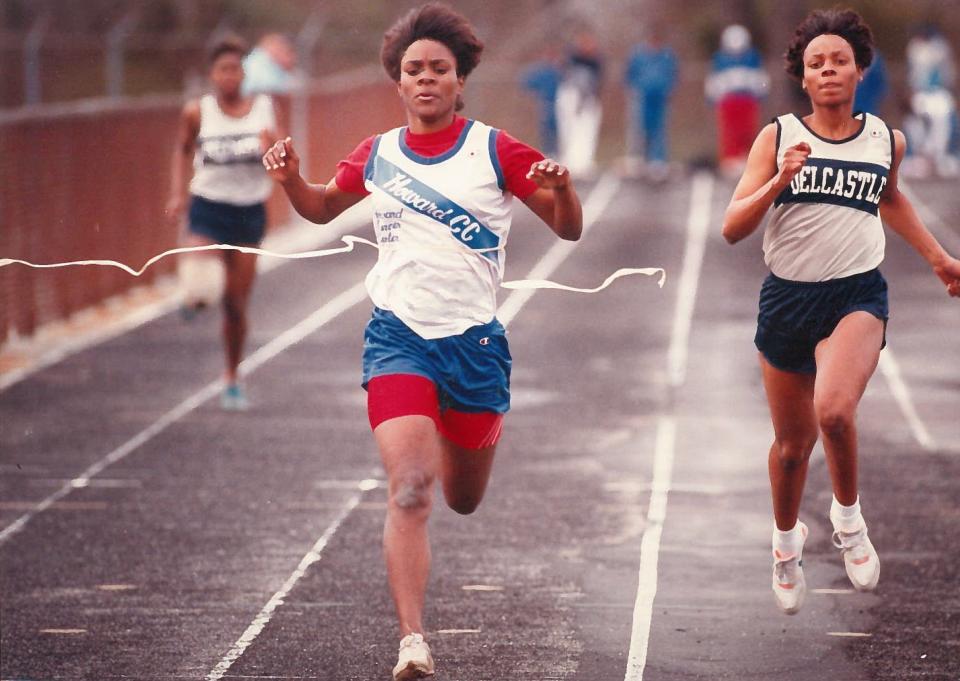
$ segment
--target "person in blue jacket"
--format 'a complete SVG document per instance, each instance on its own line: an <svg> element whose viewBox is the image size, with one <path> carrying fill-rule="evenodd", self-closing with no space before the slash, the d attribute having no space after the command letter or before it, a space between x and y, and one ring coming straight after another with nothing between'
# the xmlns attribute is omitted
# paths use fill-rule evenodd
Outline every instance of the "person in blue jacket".
<svg viewBox="0 0 960 681"><path fill-rule="evenodd" d="M625 76L625 84L631 89L634 138L635 144L641 148L650 176L661 179L666 176L668 158L667 115L670 96L676 84L678 71L676 55L666 42L661 29L655 26L651 29L648 39L634 48L628 60ZM640 149L630 149L632 154Z"/></svg>
<svg viewBox="0 0 960 681"><path fill-rule="evenodd" d="M880 116L882 104L889 90L887 73L884 61L880 53L875 51L872 63L864 72L855 94L854 111L861 111Z"/></svg>
<svg viewBox="0 0 960 681"><path fill-rule="evenodd" d="M558 129L556 107L557 91L563 76L563 72L559 65L559 53L556 49L543 56L545 57L529 65L521 76L521 84L524 89L534 95L539 105L539 123L540 147L547 156L554 156L558 154Z"/></svg>

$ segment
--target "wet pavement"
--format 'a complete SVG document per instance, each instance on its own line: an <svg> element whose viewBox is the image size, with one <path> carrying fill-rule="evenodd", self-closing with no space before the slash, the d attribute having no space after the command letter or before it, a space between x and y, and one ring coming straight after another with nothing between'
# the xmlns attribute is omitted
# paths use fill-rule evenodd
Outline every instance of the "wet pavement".
<svg viewBox="0 0 960 681"><path fill-rule="evenodd" d="M550 278L577 286L594 286L617 267L664 266L669 277L662 291L648 277L627 278L596 296L538 291L510 322L514 399L487 497L475 515L460 517L437 502L431 524L434 560L425 617L441 680L782 679L786 680L960 679L960 592L957 587L960 490L960 302L950 301L917 256L890 233L884 272L891 286L890 351L928 441L921 443L887 374L877 371L861 404L862 502L884 569L876 594L852 594L829 536L829 484L820 450L814 456L802 514L812 533L804 555L810 598L795 618L777 612L769 588L770 514L765 455L772 435L752 343L756 298L764 272L758 235L732 249L718 237L720 218L733 187L711 180L708 231L692 308L682 384L672 374L694 182L689 178L656 188L624 180L592 229ZM291 263L262 276L254 293L250 352L262 347L247 382L254 409L244 414L220 412L215 395L221 360L215 311L186 324L173 313L71 355L0 392L0 597L0 679L388 679L398 640L379 547L386 496L358 382L362 329L371 307L356 288L376 254L361 251L347 256ZM526 275L556 239L519 205L509 247L508 280ZM929 183L912 188L927 210L955 216L960 200L948 185ZM643 585L652 564L655 596Z"/></svg>

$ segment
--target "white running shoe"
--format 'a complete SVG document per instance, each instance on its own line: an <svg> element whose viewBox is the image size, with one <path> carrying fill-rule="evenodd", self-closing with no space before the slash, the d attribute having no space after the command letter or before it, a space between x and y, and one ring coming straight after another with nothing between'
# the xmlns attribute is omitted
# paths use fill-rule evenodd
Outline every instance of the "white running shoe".
<svg viewBox="0 0 960 681"><path fill-rule="evenodd" d="M805 598L806 586L802 565L802 548L808 533L808 527L803 523L798 521L801 535L800 547L795 554L784 554L773 548L774 561L772 579L772 587L777 604L781 611L789 615L796 614L800 609Z"/></svg>
<svg viewBox="0 0 960 681"><path fill-rule="evenodd" d="M872 591L877 587L880 571L880 565L878 555L868 536L866 524L861 517L859 529L849 532L836 529L833 534L833 542L836 547L841 550L847 574L852 584L857 591Z"/></svg>
<svg viewBox="0 0 960 681"><path fill-rule="evenodd" d="M393 681L409 681L434 675L434 664L429 647L420 633L411 633L400 641L398 662L393 670Z"/></svg>

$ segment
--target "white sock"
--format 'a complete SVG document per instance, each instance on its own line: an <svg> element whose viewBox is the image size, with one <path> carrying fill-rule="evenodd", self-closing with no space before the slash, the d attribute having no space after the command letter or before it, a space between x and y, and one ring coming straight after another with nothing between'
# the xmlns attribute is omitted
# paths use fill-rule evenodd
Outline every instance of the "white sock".
<svg viewBox="0 0 960 681"><path fill-rule="evenodd" d="M782 531L774 526L772 541L773 549L783 557L792 556L799 554L803 544L803 538L798 521L792 530Z"/></svg>
<svg viewBox="0 0 960 681"><path fill-rule="evenodd" d="M860 508L859 495L853 504L849 506L841 505L834 495L832 502L830 512L830 517L835 530L841 531L852 532L858 530L863 522Z"/></svg>

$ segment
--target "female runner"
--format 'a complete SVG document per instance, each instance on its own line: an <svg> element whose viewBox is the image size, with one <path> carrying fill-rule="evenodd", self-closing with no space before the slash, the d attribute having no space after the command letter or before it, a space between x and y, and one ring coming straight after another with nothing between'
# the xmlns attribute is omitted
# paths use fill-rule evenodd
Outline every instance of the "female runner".
<svg viewBox="0 0 960 681"><path fill-rule="evenodd" d="M276 139L277 125L273 102L267 95L243 96L240 91L244 75L241 61L248 49L238 38L228 37L214 43L209 54L209 76L215 91L187 103L182 112L172 159L170 199L165 210L171 218L179 219L183 209L189 180L188 246L201 246L221 243L240 246L259 246L266 227L265 203L274 186L260 163L264 149L261 138ZM256 272L256 255L225 249L222 254L225 271L223 337L226 357L225 386L221 396L221 406L227 410L245 410L249 405L239 381L238 369L248 328L247 308ZM186 169L193 160L192 180Z"/></svg>
<svg viewBox="0 0 960 681"><path fill-rule="evenodd" d="M773 211L762 242L766 263L771 271L761 289L756 343L775 434L768 458L774 514L772 587L779 607L789 615L799 611L806 590L801 560L807 527L797 519L809 457L818 435L822 436L834 494L829 515L849 579L858 591L873 590L881 569L860 508L857 476L858 458L855 412L884 345L888 314L886 282L877 268L883 259L885 242L881 219L925 259L953 297L960 295L960 261L948 255L919 219L908 198L898 189L897 172L906 148L904 136L873 115L852 111L856 88L873 55L873 39L869 28L854 11L813 11L797 29L786 55L787 72L800 81L810 100L813 112L805 116L782 115L762 130L753 145L746 168L726 212L722 235L733 244L753 233L771 206Z"/></svg>
<svg viewBox="0 0 960 681"><path fill-rule="evenodd" d="M427 526L435 480L439 479L447 504L462 515L474 512L484 494L509 401L510 356L503 327L495 317L497 291L502 275L504 249L511 220L512 196L517 196L562 239L577 240L582 230L582 210L567 169L504 133L480 122L459 117L465 80L477 65L483 47L467 20L446 6L429 3L407 13L384 36L381 59L406 109L407 125L366 139L338 166L336 176L325 185L309 185L299 175L298 157L289 138L275 143L262 159L270 174L280 182L298 213L314 222L325 223L370 194L380 256L365 281L375 309L365 331L362 382L368 392L368 415L388 479L388 506L383 539L389 581L402 637L394 679L413 679L433 674L434 664L423 633L422 613L430 562Z"/></svg>

